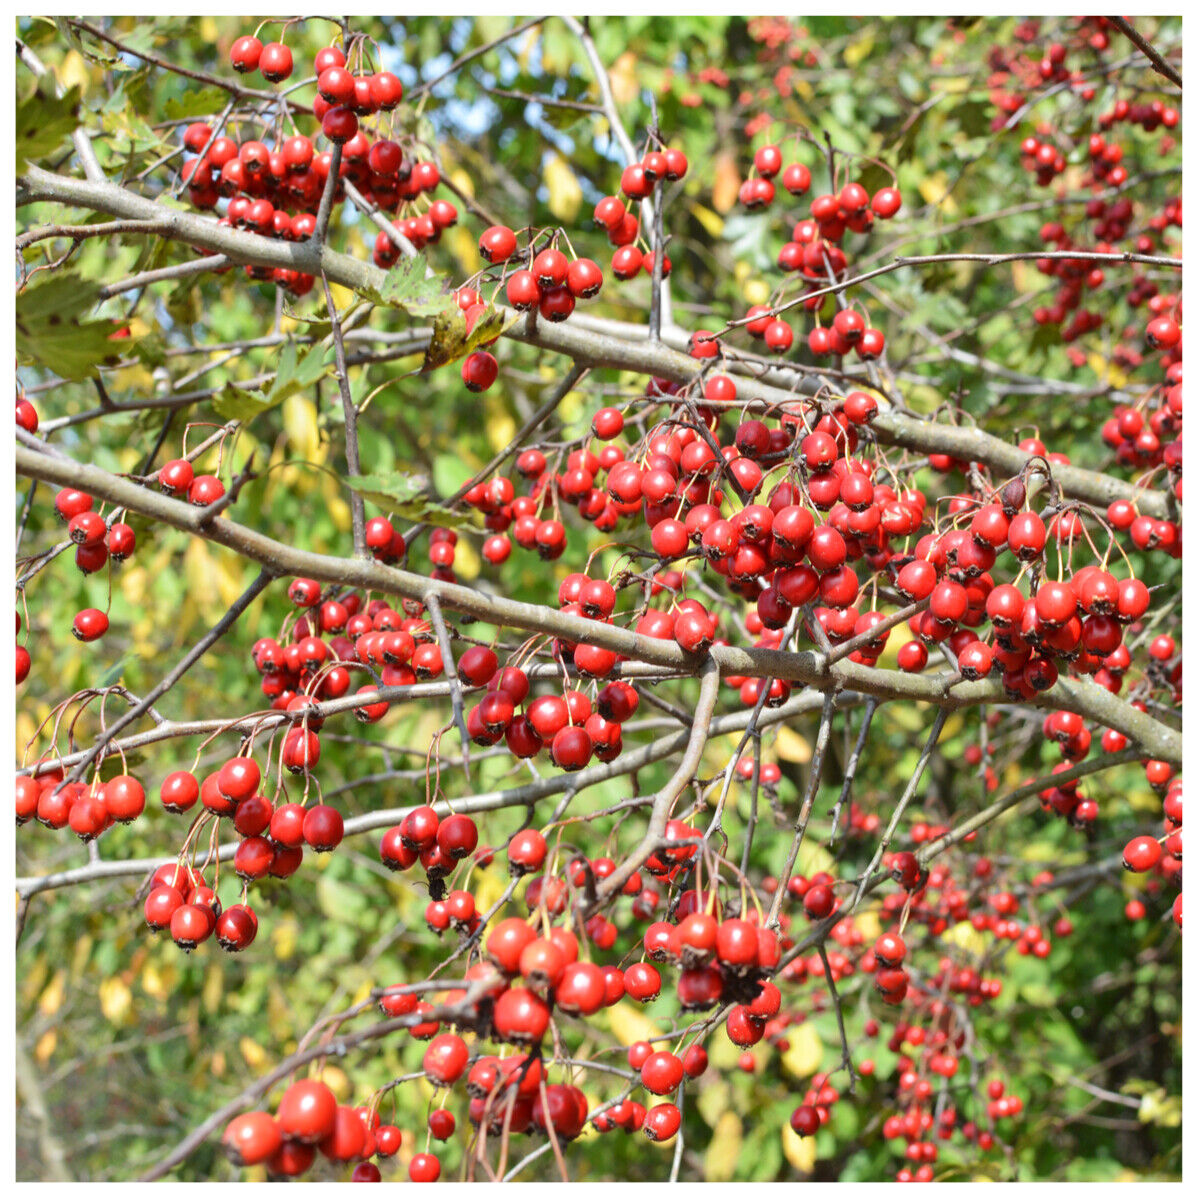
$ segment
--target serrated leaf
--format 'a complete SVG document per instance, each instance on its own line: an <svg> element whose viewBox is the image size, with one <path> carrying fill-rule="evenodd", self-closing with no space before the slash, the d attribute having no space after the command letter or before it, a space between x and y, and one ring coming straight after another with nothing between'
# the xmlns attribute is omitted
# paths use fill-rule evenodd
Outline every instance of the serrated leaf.
<svg viewBox="0 0 1200 1200"><path fill-rule="evenodd" d="M277 403L298 392L308 390L328 372L324 361L326 352L325 348L319 345L313 346L303 354L299 354L294 342L289 342L286 347L291 349L292 354L286 370L282 357L274 380L268 394Z"/></svg>
<svg viewBox="0 0 1200 1200"><path fill-rule="evenodd" d="M17 355L27 363L35 362L65 378L82 379L91 377L98 364L118 359L118 346L110 339L115 327L109 321L83 321L79 319L81 313L96 301L96 287L73 272L43 279L17 294L15 323Z"/></svg>
<svg viewBox="0 0 1200 1200"><path fill-rule="evenodd" d="M457 310L449 280L444 276L428 273L428 264L423 255L412 258L403 258L389 270L380 289L367 291L368 298L381 305L401 309L412 316L433 317Z"/></svg>
<svg viewBox="0 0 1200 1200"><path fill-rule="evenodd" d="M81 93L78 85L68 89L61 97L56 96L53 82L49 76L43 76L29 95L17 103L15 117L14 142L16 157L16 171L19 176L27 165L55 152L78 125Z"/></svg>
<svg viewBox="0 0 1200 1200"><path fill-rule="evenodd" d="M216 413L227 421L235 420L247 425L260 415L277 406L267 396L239 388L232 384L227 384L220 394L212 401L212 407Z"/></svg>
<svg viewBox="0 0 1200 1200"><path fill-rule="evenodd" d="M165 118L169 120L180 120L215 113L222 111L228 99L227 93L222 89L214 85L197 89L166 100L163 109Z"/></svg>
<svg viewBox="0 0 1200 1200"><path fill-rule="evenodd" d="M86 59L108 70L131 71L136 69L115 52L99 44L86 44L70 21L56 16L53 20L59 36Z"/></svg>
<svg viewBox="0 0 1200 1200"><path fill-rule="evenodd" d="M427 483L419 478L403 472L385 472L367 476L349 476L344 481L351 490L385 510L414 522L435 524L450 528L471 528L475 525L468 515L454 511L423 494Z"/></svg>
<svg viewBox="0 0 1200 1200"><path fill-rule="evenodd" d="M248 423L263 413L276 407L292 396L310 389L328 371L324 362L326 350L317 344L301 355L294 340L289 339L280 350L275 377L267 390L248 391L229 384L212 404L216 412L227 419Z"/></svg>
<svg viewBox="0 0 1200 1200"><path fill-rule="evenodd" d="M423 492L425 485L423 481L417 477L403 472L382 472L374 475L346 477L345 482L353 491L382 507L390 507L396 504L408 503Z"/></svg>
<svg viewBox="0 0 1200 1200"><path fill-rule="evenodd" d="M464 313L455 305L452 310L445 311L434 318L433 330L422 367L423 373L455 361L494 341L517 319L516 314L506 322L505 314L500 309L490 309L481 316L469 331Z"/></svg>

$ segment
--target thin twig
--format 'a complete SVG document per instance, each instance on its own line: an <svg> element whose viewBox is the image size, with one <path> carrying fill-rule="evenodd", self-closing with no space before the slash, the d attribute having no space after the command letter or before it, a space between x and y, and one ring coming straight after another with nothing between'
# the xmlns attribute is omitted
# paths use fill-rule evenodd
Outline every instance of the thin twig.
<svg viewBox="0 0 1200 1200"><path fill-rule="evenodd" d="M429 592L423 600L437 637L443 660L443 669L450 686L454 721L460 733L464 771L469 781L470 739L464 714L463 691L457 672L450 637L437 592Z"/></svg>
<svg viewBox="0 0 1200 1200"><path fill-rule="evenodd" d="M914 796L942 732L948 714L941 708L937 713L917 764L902 795L896 804L881 840L869 864L862 874L854 899L848 910L852 913L862 899L867 881L880 864L907 807Z"/></svg>
<svg viewBox="0 0 1200 1200"><path fill-rule="evenodd" d="M345 428L345 453L349 474L354 477L361 476L358 429L358 412L351 393L341 321L332 294L327 277L322 273L322 280L335 351L336 373L342 404ZM356 557L367 558L369 553L366 543L365 526L365 509L363 497L357 490L351 489L351 510L353 539Z"/></svg>
<svg viewBox="0 0 1200 1200"><path fill-rule="evenodd" d="M168 692L205 653L229 631L252 602L275 578L276 572L264 567L255 579L220 619L160 682L145 695L142 700L114 722L76 765L60 786L80 779L90 763L103 754L108 745L119 731L136 721L151 709L155 700Z"/></svg>

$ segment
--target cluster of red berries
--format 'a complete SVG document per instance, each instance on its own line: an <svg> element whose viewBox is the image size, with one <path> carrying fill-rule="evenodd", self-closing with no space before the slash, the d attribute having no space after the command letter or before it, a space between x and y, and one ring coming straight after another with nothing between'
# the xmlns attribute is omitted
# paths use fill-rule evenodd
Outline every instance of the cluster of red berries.
<svg viewBox="0 0 1200 1200"><path fill-rule="evenodd" d="M363 598L356 593L326 594L314 579L295 578L289 586L289 599L303 615L286 617L279 638L260 637L252 648L251 657L262 678L262 690L275 709L290 712L300 727L293 729L284 745L285 765L299 773L316 765L320 755L319 731L323 721L311 711L318 700L333 700L347 694L353 682L351 672L377 672L384 687L403 686L440 677L443 672L442 653L428 620L418 615L423 607L414 603L412 615L403 615L381 600L372 600L363 609ZM354 716L366 723L378 722L389 710L386 700L358 705ZM377 687L372 680L359 687L358 692L375 693Z"/></svg>
<svg viewBox="0 0 1200 1200"><path fill-rule="evenodd" d="M126 522L113 519L119 514L113 513L107 519L94 508L94 498L85 492L72 488L62 488L55 497L55 510L59 518L66 523L69 540L75 547L74 561L78 570L85 575L100 571L109 561L122 562L133 553L136 543L135 531ZM109 628L108 613L94 608L85 608L76 613L72 623L72 633L81 642L92 642L103 636ZM17 644L16 682L19 686L27 678L32 662L28 647ZM21 616L17 615L17 636L22 628Z"/></svg>
<svg viewBox="0 0 1200 1200"><path fill-rule="evenodd" d="M790 239L781 246L776 263L782 271L799 275L809 293L816 293L846 277L849 261L841 244L847 232L869 234L876 219L890 220L902 207L902 195L895 186L886 186L871 194L860 182L848 182L835 193L823 193L810 201L810 216L795 222ZM827 326L818 322L808 335L808 350L817 358L842 357L853 352L863 361L875 361L885 352L885 337L856 310L844 305ZM812 183L811 170L801 162L785 165L779 145L761 145L754 155L754 172L739 187L739 201L750 210L766 209L776 200L775 177L790 196L799 197L808 193ZM773 305L752 305L744 323L749 332L775 354L787 354L795 340L792 327L777 314ZM827 297L823 294L805 294L803 305L806 311L818 312Z"/></svg>
<svg viewBox="0 0 1200 1200"><path fill-rule="evenodd" d="M619 191L627 198L624 202L618 195L605 195L593 209L594 224L606 233L609 243L615 248L610 266L615 277L622 280L631 280L643 272L652 277L655 267L654 247L645 245L636 209L628 206L653 197L656 189L665 183L676 182L684 178L688 170L688 160L680 149L665 147L649 149L639 162L628 165L622 172ZM671 270L671 260L664 253L661 276L667 277Z"/></svg>
<svg viewBox="0 0 1200 1200"><path fill-rule="evenodd" d="M1176 777L1171 779L1165 790L1163 802L1162 834L1157 837L1147 834L1136 836L1126 846L1122 855L1125 869L1137 874L1152 873L1155 878L1178 888L1182 886L1182 781ZM1182 892L1178 890L1173 905L1173 916L1177 925L1182 925ZM1146 915L1141 900L1134 899L1131 904L1139 906L1131 913L1128 907L1126 911L1134 920Z"/></svg>
<svg viewBox="0 0 1200 1200"><path fill-rule="evenodd" d="M41 766L32 773L15 776L16 823L21 826L34 817L47 828L58 829L69 827L84 841L91 841L115 823L130 823L143 813L145 806L145 791L140 782L130 774L120 774L102 782L97 778L90 785L80 781L65 782L65 773L60 767Z"/></svg>
<svg viewBox="0 0 1200 1200"><path fill-rule="evenodd" d="M341 147L332 199L335 204L344 201L347 182L357 188L368 203L400 216L398 231L418 249L435 242L459 218L456 206L443 198L422 204L442 183L437 163L421 157L419 143L404 133L395 141L382 126L372 139L360 126L360 119L394 112L404 96L401 81L390 71L355 71L353 63L366 57L362 39L352 39L348 52L333 44L320 50L313 60L317 91L311 110L330 146ZM200 120L184 129L183 148L191 154L180 170L191 201L200 210L214 210L223 198L229 202L219 223L282 240L303 241L315 235L319 204L333 168L333 150L319 151L310 136L297 132L285 139L279 129L273 136L274 145L254 137L238 140ZM255 36L243 36L231 47L230 64L241 73L257 70L274 83L292 75L292 54L282 43L261 44ZM290 269L247 266L249 278L271 280L297 296L309 293L314 277ZM373 259L383 269L396 263L400 250L386 231L376 237Z"/></svg>
<svg viewBox="0 0 1200 1200"><path fill-rule="evenodd" d="M380 1167L371 1159L388 1160L401 1150L404 1136L398 1127L383 1123L376 1106L353 1107L339 1104L330 1088L318 1079L306 1078L291 1084L285 1091L274 1114L260 1110L243 1113L228 1123L222 1141L232 1160L244 1167L263 1163L275 1178L294 1178L307 1172L319 1153L333 1163L354 1163L353 1182L375 1182L381 1179ZM434 1182L440 1177L440 1163L435 1154L423 1153L411 1157L408 1176L412 1182ZM442 1109L429 1114L429 1127L436 1137L448 1137L454 1130L453 1116Z"/></svg>

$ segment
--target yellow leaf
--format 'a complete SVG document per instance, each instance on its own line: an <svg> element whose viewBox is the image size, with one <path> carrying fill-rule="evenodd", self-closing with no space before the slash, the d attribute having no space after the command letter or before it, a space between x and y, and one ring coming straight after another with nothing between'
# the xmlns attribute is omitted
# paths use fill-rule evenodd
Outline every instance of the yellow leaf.
<svg viewBox="0 0 1200 1200"><path fill-rule="evenodd" d="M504 884L496 871L489 870L476 873L472 878L472 889L474 893L477 909L481 911L488 911L498 901L504 890ZM456 550L461 548L463 543L461 540Z"/></svg>
<svg viewBox="0 0 1200 1200"><path fill-rule="evenodd" d="M742 1146L742 1124L736 1112L726 1110L718 1119L704 1157L704 1179L708 1182L725 1182L733 1177Z"/></svg>
<svg viewBox="0 0 1200 1200"><path fill-rule="evenodd" d="M728 213L737 201L738 193L742 180L734 155L728 151L723 151L716 156L713 169L714 181L712 197L713 206L718 213Z"/></svg>
<svg viewBox="0 0 1200 1200"><path fill-rule="evenodd" d="M968 954L982 956L988 945L983 935L972 927L970 920L961 920L946 931L947 940L964 950Z"/></svg>
<svg viewBox="0 0 1200 1200"><path fill-rule="evenodd" d="M786 726L779 726L774 745L778 757L784 761L803 764L811 761L812 753L811 745L805 738Z"/></svg>
<svg viewBox="0 0 1200 1200"><path fill-rule="evenodd" d="M128 570L123 568L117 577L121 592L134 610L140 608L145 602L147 578L147 573L144 567L140 565L127 564Z"/></svg>
<svg viewBox="0 0 1200 1200"><path fill-rule="evenodd" d="M1040 275L1030 262L1018 261L1012 263L1014 286L1019 293L1026 293L1036 290L1035 284ZM1089 359L1089 364L1095 372L1096 368ZM1099 359L1099 354L1091 357Z"/></svg>
<svg viewBox="0 0 1200 1200"><path fill-rule="evenodd" d="M815 1028L811 1023L803 1023L788 1030L789 1049L782 1055L782 1064L788 1073L798 1079L804 1079L812 1075L820 1068L823 1057L823 1046Z"/></svg>
<svg viewBox="0 0 1200 1200"><path fill-rule="evenodd" d="M714 1074L712 1080L703 1086L696 1100L696 1108L710 1127L715 1127L722 1113L728 1110L732 1104L731 1090L725 1079Z"/></svg>
<svg viewBox="0 0 1200 1200"><path fill-rule="evenodd" d="M878 917L874 912L862 912L855 917L855 926L862 935L865 941L872 942L877 938L882 931L882 926Z"/></svg>
<svg viewBox="0 0 1200 1200"><path fill-rule="evenodd" d="M692 213L710 236L715 239L722 235L724 228L724 220L720 215L703 205L696 203L692 207Z"/></svg>
<svg viewBox="0 0 1200 1200"><path fill-rule="evenodd" d="M843 57L848 66L854 67L863 61L870 53L874 45L874 36L869 30L864 36L848 44L843 52Z"/></svg>
<svg viewBox="0 0 1200 1200"><path fill-rule="evenodd" d="M350 1079L341 1068L327 1063L317 1076L334 1094L339 1101L345 1102L352 1094L352 1085Z"/></svg>
<svg viewBox="0 0 1200 1200"><path fill-rule="evenodd" d="M291 457L311 462L321 462L324 456L321 451L316 408L312 401L300 395L293 395L286 398L282 407L282 420L292 453Z"/></svg>
<svg viewBox="0 0 1200 1200"><path fill-rule="evenodd" d="M139 364L115 372L111 380L114 390L139 390L147 392L152 392L156 390L153 374L143 366Z"/></svg>
<svg viewBox="0 0 1200 1200"><path fill-rule="evenodd" d="M947 76L937 80L934 85L934 90L946 93L955 94L966 92L970 86L970 81L964 76Z"/></svg>
<svg viewBox="0 0 1200 1200"><path fill-rule="evenodd" d="M948 195L949 181L945 172L937 172L922 178L918 184L918 190L924 200L930 205L949 216L957 212L957 204L952 197Z"/></svg>
<svg viewBox="0 0 1200 1200"><path fill-rule="evenodd" d="M15 725L15 745L19 753L35 734L37 723L32 714L25 712L17 713Z"/></svg>
<svg viewBox="0 0 1200 1200"><path fill-rule="evenodd" d="M101 1011L107 1020L114 1024L122 1024L130 1014L132 1005L132 992L120 977L110 977L99 983L98 994Z"/></svg>
<svg viewBox="0 0 1200 1200"><path fill-rule="evenodd" d="M75 976L84 974L94 944L91 936L86 934L77 940L72 955L70 973Z"/></svg>
<svg viewBox="0 0 1200 1200"><path fill-rule="evenodd" d="M215 573L213 559L205 543L201 539L195 538L189 541L184 558L185 576L189 592L196 597L209 597L212 592L212 583Z"/></svg>
<svg viewBox="0 0 1200 1200"><path fill-rule="evenodd" d="M209 1013L215 1013L220 1009L224 994L223 977L223 967L220 960L214 959L210 965L205 977L202 995L202 999L205 1010Z"/></svg>
<svg viewBox="0 0 1200 1200"><path fill-rule="evenodd" d="M352 289L336 283L330 282L330 291L337 309L342 312L358 300L358 296Z"/></svg>
<svg viewBox="0 0 1200 1200"><path fill-rule="evenodd" d="M211 1070L214 1075L219 1077L224 1075L227 1066L225 1054L223 1050L218 1050L213 1053L211 1064Z"/></svg>
<svg viewBox="0 0 1200 1200"><path fill-rule="evenodd" d="M743 296L748 305L766 304L770 296L770 289L765 281L758 279L747 282L743 289Z"/></svg>
<svg viewBox="0 0 1200 1200"><path fill-rule="evenodd" d="M443 244L447 244L452 253L467 275L471 275L478 271L480 264L477 239L470 230L460 225L455 225L442 236Z"/></svg>
<svg viewBox="0 0 1200 1200"><path fill-rule="evenodd" d="M1097 352L1093 352L1087 356L1088 366L1099 379L1105 380L1115 388L1123 388L1127 382L1128 378L1127 374L1103 355Z"/></svg>
<svg viewBox="0 0 1200 1200"><path fill-rule="evenodd" d="M248 1067L255 1071L263 1071L269 1061L269 1056L263 1047L247 1036L243 1036L239 1043L239 1050Z"/></svg>
<svg viewBox="0 0 1200 1200"><path fill-rule="evenodd" d="M38 1005L39 1010L43 1015L50 1016L54 1015L60 1008L64 997L65 973L61 970L56 973L39 998Z"/></svg>
<svg viewBox="0 0 1200 1200"><path fill-rule="evenodd" d="M57 1044L57 1034L55 1029L47 1030L38 1041L35 1048L35 1057L39 1063L45 1064L52 1056Z"/></svg>
<svg viewBox="0 0 1200 1200"><path fill-rule="evenodd" d="M805 1174L811 1174L816 1161L816 1137L803 1138L792 1129L790 1123L784 1123L781 1129L781 1134L784 1156L794 1169Z"/></svg>
<svg viewBox="0 0 1200 1200"><path fill-rule="evenodd" d="M327 508L336 530L342 533L348 532L352 525L352 516L350 506L341 496L331 498L328 502Z"/></svg>
<svg viewBox="0 0 1200 1200"><path fill-rule="evenodd" d="M573 222L578 214L582 201L582 189L572 169L563 156L554 151L548 157L543 168L543 180L548 190L548 206L552 214L565 225Z"/></svg>
<svg viewBox="0 0 1200 1200"><path fill-rule="evenodd" d="M502 400L490 396L485 398L484 405L486 416L486 431L489 442L493 450L500 451L508 445L516 431L516 422L506 408Z"/></svg>
<svg viewBox="0 0 1200 1200"><path fill-rule="evenodd" d="M271 937L277 959L282 961L291 957L294 953L298 937L298 923L295 918L284 917L275 924Z"/></svg>
<svg viewBox="0 0 1200 1200"><path fill-rule="evenodd" d="M142 971L140 983L143 991L148 995L157 1000L164 1000L172 993L174 982L174 972L169 966L165 969L160 968L157 964L147 961Z"/></svg>
<svg viewBox="0 0 1200 1200"><path fill-rule="evenodd" d="M813 840L807 839L802 844L796 860L796 871L809 877L821 871L830 872L833 868L833 857L827 848Z"/></svg>
<svg viewBox="0 0 1200 1200"><path fill-rule="evenodd" d="M614 98L618 105L630 104L637 99L639 92L639 83L636 57L632 51L627 51L618 58L608 72Z"/></svg>
<svg viewBox="0 0 1200 1200"><path fill-rule="evenodd" d="M89 68L83 57L76 50L70 49L64 57L56 73L63 89L67 90L74 86L79 86L82 95L86 95L90 78Z"/></svg>
<svg viewBox="0 0 1200 1200"><path fill-rule="evenodd" d="M639 1041L646 1041L658 1036L661 1032L655 1023L637 1009L628 1001L622 1001L608 1010L610 1029L623 1045L629 1046Z"/></svg>

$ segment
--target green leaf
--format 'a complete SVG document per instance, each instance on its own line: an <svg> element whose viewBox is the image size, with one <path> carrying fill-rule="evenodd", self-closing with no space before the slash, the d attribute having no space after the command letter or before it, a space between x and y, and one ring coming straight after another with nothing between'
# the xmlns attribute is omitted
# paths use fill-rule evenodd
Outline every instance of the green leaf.
<svg viewBox="0 0 1200 1200"><path fill-rule="evenodd" d="M14 141L16 153L16 173L21 174L28 165L57 151L63 142L78 127L81 94L78 86L72 87L60 97L56 96L53 81L48 75L38 80L33 92L17 104L15 118Z"/></svg>
<svg viewBox="0 0 1200 1200"><path fill-rule="evenodd" d="M181 120L221 112L228 100L228 94L222 89L216 86L208 86L187 92L181 96L174 96L166 100L162 110L167 120Z"/></svg>
<svg viewBox="0 0 1200 1200"><path fill-rule="evenodd" d="M289 339L280 351L274 380L266 391L243 389L230 383L213 403L214 410L227 420L237 420L246 425L263 413L277 406L292 395L311 389L327 372L324 360L326 349L316 344L301 355L294 340Z"/></svg>
<svg viewBox="0 0 1200 1200"><path fill-rule="evenodd" d="M212 406L215 412L227 421L237 421L248 426L256 417L276 406L264 395L240 388L232 384L227 384L219 395L213 399Z"/></svg>
<svg viewBox="0 0 1200 1200"><path fill-rule="evenodd" d="M125 61L116 51L94 41L86 42L71 23L63 18L56 17L53 21L59 36L87 60L108 70L131 71L136 69Z"/></svg>
<svg viewBox="0 0 1200 1200"><path fill-rule="evenodd" d="M323 914L340 922L364 913L368 902L362 890L334 878L327 872L319 877L316 883L316 897Z"/></svg>
<svg viewBox="0 0 1200 1200"><path fill-rule="evenodd" d="M102 676L96 686L102 690L112 686L118 682L125 672L126 666L129 660L129 656L123 656Z"/></svg>
<svg viewBox="0 0 1200 1200"><path fill-rule="evenodd" d="M414 522L426 522L454 528L473 528L474 524L468 515L456 512L423 494L429 481L404 472L381 472L367 476L349 476L343 480L351 490L385 510Z"/></svg>
<svg viewBox="0 0 1200 1200"><path fill-rule="evenodd" d="M413 316L434 317L457 310L448 277L427 274L428 262L423 256L402 259L388 271L382 288L366 292L369 299L382 306L399 308Z"/></svg>
<svg viewBox="0 0 1200 1200"><path fill-rule="evenodd" d="M99 364L117 360L119 347L110 340L114 327L110 321L81 321L79 316L96 302L96 287L74 273L43 278L17 295L15 327L18 357L27 363L36 363L69 380L90 378Z"/></svg>

